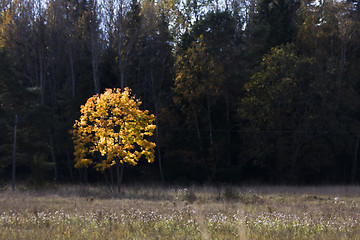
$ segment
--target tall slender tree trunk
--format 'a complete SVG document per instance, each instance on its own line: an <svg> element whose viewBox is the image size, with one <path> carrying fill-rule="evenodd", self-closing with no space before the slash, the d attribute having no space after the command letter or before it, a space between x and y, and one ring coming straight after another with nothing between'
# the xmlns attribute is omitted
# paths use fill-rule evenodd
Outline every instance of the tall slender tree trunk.
<svg viewBox="0 0 360 240"><path fill-rule="evenodd" d="M120 83L121 91L124 91L125 87L125 78L124 80L125 72L124 74L125 70L123 66L120 68Z"/></svg>
<svg viewBox="0 0 360 240"><path fill-rule="evenodd" d="M84 170L84 183L87 184L88 182L88 173L87 168L83 168Z"/></svg>
<svg viewBox="0 0 360 240"><path fill-rule="evenodd" d="M155 113L155 122L156 126L155 133L155 138L158 156L160 178L163 183L165 182L164 180L162 162L162 158L160 146L159 133L159 123L158 119L159 111L159 105L158 101L159 97L155 90L155 80L153 72L153 66L151 63L150 74L152 90L152 94L154 103ZM164 75L164 60L162 64L163 67L162 76L160 80L163 81Z"/></svg>
<svg viewBox="0 0 360 240"><path fill-rule="evenodd" d="M161 181L164 183L163 171L162 166L162 159L160 147L159 135L159 131L158 114L156 106L155 109L155 115L156 113L155 122L156 126L155 133L156 143L158 155L159 168Z"/></svg>
<svg viewBox="0 0 360 240"><path fill-rule="evenodd" d="M359 131L355 147L354 156L352 165L351 178L351 183L354 184L355 182L357 169L358 163L358 152L360 141L360 133Z"/></svg>
<svg viewBox="0 0 360 240"><path fill-rule="evenodd" d="M126 60L123 59L122 50L123 39L122 36L122 23L120 23L119 37L118 48L118 59L119 63L118 64L120 72L120 82L121 92L123 92L125 88L125 76ZM124 163L120 165L119 167L120 163L121 162L116 163L116 168L118 193L120 193L123 176ZM120 5L121 9L120 10L122 11L122 0Z"/></svg>
<svg viewBox="0 0 360 240"><path fill-rule="evenodd" d="M210 100L209 96L207 96L207 114L209 125L209 133L210 141L210 145L213 146L213 131L212 126L211 115Z"/></svg>
<svg viewBox="0 0 360 240"><path fill-rule="evenodd" d="M120 194L122 180L123 178L123 173L124 163L119 166L120 162L118 163L116 163L116 167L117 181L118 193ZM120 77L121 85L121 91L123 92L125 87L124 86L124 69L122 65L120 65L120 69L121 79ZM121 168L121 171L120 169Z"/></svg>
<svg viewBox="0 0 360 240"><path fill-rule="evenodd" d="M106 170L103 172L104 176L106 185L111 193L113 192L112 188L111 183L109 183L107 175Z"/></svg>
<svg viewBox="0 0 360 240"><path fill-rule="evenodd" d="M201 135L198 121L196 112L194 107L191 101L189 99L189 103L191 108L194 115L194 119L196 128L197 135L199 140L200 153L201 152L203 156L202 156L204 167L206 174L209 178L210 175L209 174L210 172L209 167L207 163L204 149L202 141L202 139Z"/></svg>
<svg viewBox="0 0 360 240"><path fill-rule="evenodd" d="M120 164L120 162L118 162L116 163L117 175L117 187L119 195L121 191L121 186L123 178L123 176L124 164ZM120 165L122 166L119 166Z"/></svg>
<svg viewBox="0 0 360 240"><path fill-rule="evenodd" d="M100 85L98 75L98 67L97 52L97 47L94 30L92 27L90 35L91 39L91 47L92 65L93 74L94 88L95 92L97 95L100 91Z"/></svg>
<svg viewBox="0 0 360 240"><path fill-rule="evenodd" d="M109 168L110 172L111 184L112 188L114 186L114 182L113 171L112 167Z"/></svg>
<svg viewBox="0 0 360 240"><path fill-rule="evenodd" d="M209 153L210 157L208 157L209 163L209 181L213 181L214 177L215 177L217 165L218 155L218 151L214 146L213 133L213 129L211 115L210 98L208 94L207 99L207 115L209 126L209 132L210 144L210 148L211 148Z"/></svg>
<svg viewBox="0 0 360 240"><path fill-rule="evenodd" d="M40 73L39 71L40 83L40 91L41 89L40 97L40 101L41 105L44 105L45 103L45 79L43 67L43 59L40 53L39 54L39 69Z"/></svg>
<svg viewBox="0 0 360 240"><path fill-rule="evenodd" d="M118 59L118 65L120 72L120 83L121 91L124 91L125 85L125 78L124 80L125 74L125 63L123 57L123 50L122 46L123 42L122 31L122 23L120 23L118 37L119 38L118 41L117 55Z"/></svg>
<svg viewBox="0 0 360 240"><path fill-rule="evenodd" d="M74 63L72 49L71 43L69 43L69 57L70 63L71 79L71 85L72 93L72 97L75 97L76 95L76 82L75 78Z"/></svg>
<svg viewBox="0 0 360 240"><path fill-rule="evenodd" d="M226 102L226 124L227 128L226 133L226 137L227 151L226 156L227 160L226 165L229 166L231 165L231 155L230 153L232 152L231 145L231 138L230 133L231 129L230 118L230 101L229 96L228 89L226 89L225 104Z"/></svg>
<svg viewBox="0 0 360 240"><path fill-rule="evenodd" d="M73 172L72 161L71 161L68 149L65 146L65 151L67 159L67 163L70 177L71 178L71 182L75 181L74 180Z"/></svg>
<svg viewBox="0 0 360 240"><path fill-rule="evenodd" d="M57 64L53 59L52 64L52 78L49 82L49 87L51 95L51 106L52 110L54 113L55 114L57 110L57 83L58 69Z"/></svg>
<svg viewBox="0 0 360 240"><path fill-rule="evenodd" d="M13 154L12 171L12 190L14 193L15 189L15 183L16 167L16 147L17 129L18 119L18 115L15 115L14 128L14 137L13 150Z"/></svg>
<svg viewBox="0 0 360 240"><path fill-rule="evenodd" d="M48 127L48 131L50 140L51 154L52 159L54 167L54 170L55 182L59 181L58 180L58 176L57 165L56 157L54 149L53 134L52 135L50 127Z"/></svg>
<svg viewBox="0 0 360 240"><path fill-rule="evenodd" d="M83 182L83 178L82 174L83 176L82 169L80 168L78 168L78 172L79 176L78 174L80 183Z"/></svg>

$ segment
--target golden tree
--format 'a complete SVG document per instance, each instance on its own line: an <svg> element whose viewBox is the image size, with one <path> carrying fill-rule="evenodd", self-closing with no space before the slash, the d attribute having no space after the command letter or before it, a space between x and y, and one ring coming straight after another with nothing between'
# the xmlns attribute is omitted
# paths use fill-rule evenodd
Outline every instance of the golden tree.
<svg viewBox="0 0 360 240"><path fill-rule="evenodd" d="M117 89L108 89L102 94L97 94L88 99L85 105L81 105L81 115L79 120L76 120L72 130L73 139L75 147L75 168L94 166L98 171L102 171L116 164L118 166L125 163L135 166L143 155L150 163L154 161L154 151L155 143L144 138L152 135L156 126L152 124L155 119L154 115L149 113L147 110L143 111L139 109L141 102L131 95L131 91L128 87L124 91Z"/></svg>

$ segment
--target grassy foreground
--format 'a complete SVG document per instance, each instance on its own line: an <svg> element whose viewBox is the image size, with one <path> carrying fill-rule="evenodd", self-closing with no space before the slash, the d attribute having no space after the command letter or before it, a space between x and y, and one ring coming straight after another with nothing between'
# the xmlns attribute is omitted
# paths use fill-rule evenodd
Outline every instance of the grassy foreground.
<svg viewBox="0 0 360 240"><path fill-rule="evenodd" d="M124 186L122 194L117 196L104 187L62 185L48 189L34 190L19 187L14 194L6 187L0 193L0 239L360 239L360 187L218 187L200 186L192 187Z"/></svg>

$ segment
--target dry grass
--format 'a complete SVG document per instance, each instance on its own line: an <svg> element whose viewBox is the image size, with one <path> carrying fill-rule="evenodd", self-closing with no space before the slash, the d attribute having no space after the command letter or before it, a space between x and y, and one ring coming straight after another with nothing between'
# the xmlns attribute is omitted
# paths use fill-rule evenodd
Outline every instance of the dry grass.
<svg viewBox="0 0 360 240"><path fill-rule="evenodd" d="M107 187L101 186L63 185L35 190L20 187L14 194L7 187L0 192L0 239L360 239L360 188L355 186L349 187L336 186L318 187L294 187L282 186L241 187L227 186L223 187L197 186L188 188L180 187L146 186L135 185L124 186L121 195L111 193Z"/></svg>

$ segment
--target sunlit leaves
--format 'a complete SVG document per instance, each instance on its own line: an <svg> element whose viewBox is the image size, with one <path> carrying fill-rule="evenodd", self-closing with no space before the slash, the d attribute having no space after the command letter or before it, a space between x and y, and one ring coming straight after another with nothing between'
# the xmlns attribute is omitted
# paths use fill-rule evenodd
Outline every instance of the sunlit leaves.
<svg viewBox="0 0 360 240"><path fill-rule="evenodd" d="M94 166L97 170L102 171L117 163L127 163L135 166L143 155L150 163L154 161L154 151L155 143L144 138L147 136L152 136L156 126L152 124L155 119L155 115L149 114L147 110L143 111L139 109L141 102L131 95L131 90L126 88L122 93L120 89L108 89L102 94L97 94L87 100L85 105L81 105L81 114L80 119L75 122L72 132L75 149L75 167L85 167Z"/></svg>
<svg viewBox="0 0 360 240"><path fill-rule="evenodd" d="M220 95L220 89L223 82L224 74L223 68L220 64L216 63L214 58L206 51L206 47L204 41L204 37L201 35L198 41L193 43L183 54L178 55L177 60L177 68L174 91L175 91L177 95L174 99L175 103L181 106L183 112L187 112L188 110L189 103L194 105L200 112L202 107L204 111L207 107L203 103Z"/></svg>
<svg viewBox="0 0 360 240"><path fill-rule="evenodd" d="M241 101L241 107L239 110L242 118L249 120L252 126L258 129L274 129L276 124L280 123L281 116L288 117L296 111L294 110L299 108L298 100L304 95L308 88L305 82L306 77L305 70L310 71L306 67L310 64L309 60L298 57L292 44L282 46L272 49L270 53L264 56L259 71L253 75L250 81L244 86L245 96ZM288 124L292 121L284 120L284 123ZM304 80L302 83L300 79Z"/></svg>

